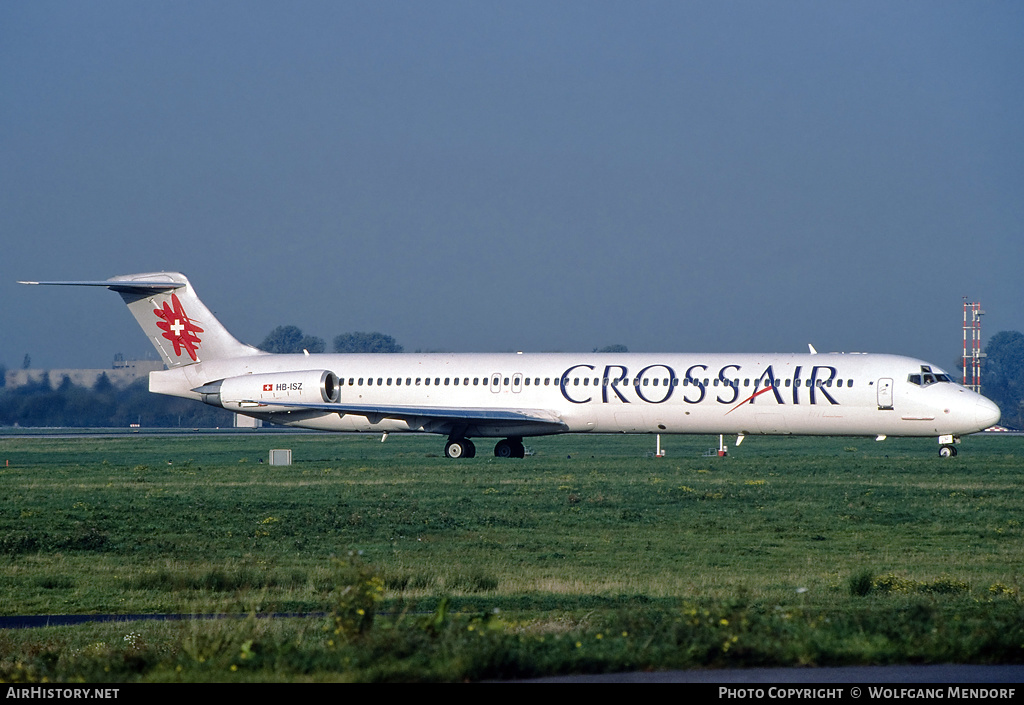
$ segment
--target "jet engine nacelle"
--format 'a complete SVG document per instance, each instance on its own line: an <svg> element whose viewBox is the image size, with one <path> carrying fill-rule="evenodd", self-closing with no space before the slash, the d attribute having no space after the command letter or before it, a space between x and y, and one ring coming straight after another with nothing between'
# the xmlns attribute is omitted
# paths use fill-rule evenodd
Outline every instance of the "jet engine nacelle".
<svg viewBox="0 0 1024 705"><path fill-rule="evenodd" d="M272 411L285 409L273 409L274 401L308 403L337 403L339 393L337 376L332 372L324 370L305 370L301 371L245 375L228 378L207 384L194 390L200 393L204 402L231 410L244 409L256 409Z"/></svg>

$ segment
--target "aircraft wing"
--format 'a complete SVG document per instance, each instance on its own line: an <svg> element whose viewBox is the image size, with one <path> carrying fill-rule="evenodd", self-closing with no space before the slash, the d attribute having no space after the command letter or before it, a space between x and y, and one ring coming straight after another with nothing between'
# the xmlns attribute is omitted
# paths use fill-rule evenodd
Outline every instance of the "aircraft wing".
<svg viewBox="0 0 1024 705"><path fill-rule="evenodd" d="M431 407L396 405L372 405L333 403L285 402L275 401L242 401L244 405L253 404L248 410L253 411L262 406L275 407L285 407L356 415L378 420L386 418L414 421L419 425L428 420L434 420L446 422L485 423L518 423L554 426L566 431L568 427L555 412L541 409L488 408L474 407Z"/></svg>

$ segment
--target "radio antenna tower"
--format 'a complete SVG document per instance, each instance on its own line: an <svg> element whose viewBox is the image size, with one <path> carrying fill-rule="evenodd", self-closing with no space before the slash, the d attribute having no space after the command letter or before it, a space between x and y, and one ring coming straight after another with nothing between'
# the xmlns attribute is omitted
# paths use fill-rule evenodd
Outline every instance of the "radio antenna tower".
<svg viewBox="0 0 1024 705"><path fill-rule="evenodd" d="M979 302L968 302L967 297L963 297L963 386L980 393L980 383L981 359L985 356L981 349L981 317L984 313Z"/></svg>

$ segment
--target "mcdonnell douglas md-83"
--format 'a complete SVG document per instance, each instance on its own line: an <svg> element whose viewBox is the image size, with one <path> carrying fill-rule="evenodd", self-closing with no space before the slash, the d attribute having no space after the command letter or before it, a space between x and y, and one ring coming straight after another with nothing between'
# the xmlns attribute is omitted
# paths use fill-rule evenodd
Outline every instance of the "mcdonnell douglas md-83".
<svg viewBox="0 0 1024 705"><path fill-rule="evenodd" d="M149 373L150 392L192 399L280 425L332 431L365 432L424 432L448 436L444 451L449 458L474 457L473 438L499 438L493 453L500 457L523 457L523 437L568 433L737 434L737 444L748 434L789 435L938 437L942 457L954 456L960 437L996 424L1001 414L994 402L960 385L938 367L917 359L887 354L844 353L810 354L515 353L499 354L269 354L235 340L197 296L187 278L179 273L147 273L119 276L103 281L58 281L21 283L105 287L119 293L161 356L168 369Z"/></svg>

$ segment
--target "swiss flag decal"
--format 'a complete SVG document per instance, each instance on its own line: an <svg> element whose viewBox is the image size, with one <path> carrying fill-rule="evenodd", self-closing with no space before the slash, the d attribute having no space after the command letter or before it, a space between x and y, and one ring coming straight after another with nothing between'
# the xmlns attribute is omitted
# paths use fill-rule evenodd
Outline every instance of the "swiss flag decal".
<svg viewBox="0 0 1024 705"><path fill-rule="evenodd" d="M270 384L264 384L263 387L263 392L272 391L274 385Z"/></svg>

